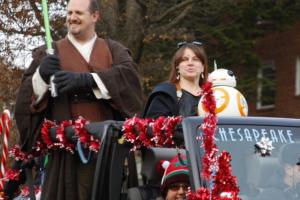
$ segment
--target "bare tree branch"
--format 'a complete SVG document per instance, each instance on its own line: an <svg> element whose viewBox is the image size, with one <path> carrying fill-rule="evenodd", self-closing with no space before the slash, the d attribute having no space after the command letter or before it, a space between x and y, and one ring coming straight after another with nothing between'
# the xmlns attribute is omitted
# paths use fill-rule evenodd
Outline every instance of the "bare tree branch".
<svg viewBox="0 0 300 200"><path fill-rule="evenodd" d="M178 4L177 4L174 6L165 11L162 15L159 16L155 19L149 22L152 23L158 23L168 16L170 14L175 11L176 11L181 8L186 6L194 2L194 0L187 0L182 2Z"/></svg>
<svg viewBox="0 0 300 200"><path fill-rule="evenodd" d="M34 1L29 1L30 4L32 8L34 13L35 13L35 16L41 26L43 23L43 19L41 13L41 12L36 5Z"/></svg>
<svg viewBox="0 0 300 200"><path fill-rule="evenodd" d="M147 8L147 5L145 1L143 0L136 0L136 1L141 7L146 8Z"/></svg>
<svg viewBox="0 0 300 200"><path fill-rule="evenodd" d="M170 23L163 27L167 30L173 27L177 24L183 19L184 19L189 12L192 8L191 4L190 6L189 4L178 16L173 19Z"/></svg>
<svg viewBox="0 0 300 200"><path fill-rule="evenodd" d="M118 10L119 4L117 0L112 0L108 1L104 4L102 9L106 11L102 12L102 17L107 27L107 31L109 32L110 37L115 38L118 32L118 17L119 13Z"/></svg>
<svg viewBox="0 0 300 200"><path fill-rule="evenodd" d="M126 7L126 22L124 28L124 33L123 41L126 45L132 52L134 56L135 61L138 63L141 57L143 43L144 33L145 33L144 28L145 23L144 22L144 17L146 13L146 7L143 6L135 0L127 0Z"/></svg>
<svg viewBox="0 0 300 200"><path fill-rule="evenodd" d="M161 34L159 33L167 32L174 27L174 26L182 21L190 11L192 9L192 5L190 5L186 7L185 8L180 14L170 21L170 23L163 25L155 26L155 28L149 29L148 28L149 33L148 31L147 35L154 35L158 36Z"/></svg>

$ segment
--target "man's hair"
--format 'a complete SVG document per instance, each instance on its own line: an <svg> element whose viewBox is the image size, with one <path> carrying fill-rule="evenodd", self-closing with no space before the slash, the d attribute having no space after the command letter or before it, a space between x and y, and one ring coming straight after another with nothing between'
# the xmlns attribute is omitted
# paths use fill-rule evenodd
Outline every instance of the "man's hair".
<svg viewBox="0 0 300 200"><path fill-rule="evenodd" d="M98 0L90 0L89 11L92 13L99 11L99 5Z"/></svg>

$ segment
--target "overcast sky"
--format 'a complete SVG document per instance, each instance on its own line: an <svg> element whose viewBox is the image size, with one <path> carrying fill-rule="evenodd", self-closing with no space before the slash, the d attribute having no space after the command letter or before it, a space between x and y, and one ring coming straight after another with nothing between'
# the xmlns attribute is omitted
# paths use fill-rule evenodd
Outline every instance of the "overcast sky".
<svg viewBox="0 0 300 200"><path fill-rule="evenodd" d="M11 34L9 35L0 31L0 56L9 62L11 62L18 67L25 68L23 67L28 67L31 62L31 51L35 48L44 44L45 44L43 36L25 36L21 34ZM3 23L4 26L9 26L15 28L19 31L25 27L31 26L39 22L36 20L24 22L18 21L17 22L13 21L2 13L4 13L0 8L0 23ZM54 18L59 15L61 16L66 14L65 8L61 7L55 3L49 5L49 18ZM17 8L9 8L13 10L24 9L24 6L28 5L28 0L24 0ZM8 57L4 52L11 51ZM36 3L42 12L39 2Z"/></svg>

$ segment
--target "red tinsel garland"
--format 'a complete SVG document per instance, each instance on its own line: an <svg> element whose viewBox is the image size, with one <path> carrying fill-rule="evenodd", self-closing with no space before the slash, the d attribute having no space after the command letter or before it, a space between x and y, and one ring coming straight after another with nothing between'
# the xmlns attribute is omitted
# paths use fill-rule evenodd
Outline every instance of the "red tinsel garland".
<svg viewBox="0 0 300 200"><path fill-rule="evenodd" d="M18 145L16 145L12 147L9 152L9 156L13 158L17 161L23 161L27 163L31 161L33 157L33 155L28 153L26 153L22 151L21 150L20 146Z"/></svg>
<svg viewBox="0 0 300 200"><path fill-rule="evenodd" d="M182 118L181 116L173 117L166 117L162 116L155 119L142 119L135 116L135 117L126 120L123 125L122 129L124 140L134 145L133 146L132 151L143 147L149 148L150 147L174 147L175 143L173 139L174 130L177 124L181 122ZM152 133L152 137L148 135L148 131Z"/></svg>
<svg viewBox="0 0 300 200"><path fill-rule="evenodd" d="M128 142L133 144L133 146L132 150L135 150L143 146L148 147L149 147L152 145L150 140L147 135L147 126L150 121L147 119L141 119L135 116L135 117L128 119L125 121L122 128L124 139Z"/></svg>
<svg viewBox="0 0 300 200"><path fill-rule="evenodd" d="M85 128L85 125L89 124L89 121L85 120L83 117L79 117L74 123L75 134L78 138L80 142L85 148L89 148L91 151L98 152L100 148L100 141L93 136L94 135L89 134Z"/></svg>
<svg viewBox="0 0 300 200"><path fill-rule="evenodd" d="M41 135L42 141L46 144L48 149L66 149L64 150L71 152L69 153L74 153L74 145L68 141L66 137L65 136L65 128L69 126L72 126L72 121L68 120L63 121L59 124L56 123L56 122L48 120L45 120L42 126L41 131ZM56 130L56 137L57 141L53 141L53 140L51 137L50 130L51 128L55 128Z"/></svg>
<svg viewBox="0 0 300 200"><path fill-rule="evenodd" d="M209 181L212 173L213 167L214 165L215 167L216 159L216 155L218 151L218 149L215 143L214 138L214 134L216 129L217 121L216 112L215 114L216 103L212 90L212 82L208 82L202 86L202 96L204 96L203 103L207 111L201 127L203 131L203 145L205 150L205 154L202 161L202 165L203 167L202 172L202 176L208 180Z"/></svg>
<svg viewBox="0 0 300 200"><path fill-rule="evenodd" d="M39 157L44 157L42 156L46 155L47 151L45 144L42 143L38 141L36 142L36 146L32 148L32 149L30 152L26 153L22 151L19 145L14 145L9 151L9 156L15 160L18 161L23 161L23 165L24 164L30 163L33 159ZM6 172L5 177L5 181L14 180L18 180L19 178L19 176L22 170L18 170L10 169Z"/></svg>
<svg viewBox="0 0 300 200"><path fill-rule="evenodd" d="M187 199L190 200L210 200L210 191L206 188L200 187L202 188L200 188L194 193L191 192L191 191L187 193Z"/></svg>
<svg viewBox="0 0 300 200"><path fill-rule="evenodd" d="M20 196L23 197L29 197L29 192L30 194L29 189L29 187L24 185L21 187L21 192ZM41 187L39 186L34 186L34 189L35 195L39 193L40 191L41 193Z"/></svg>
<svg viewBox="0 0 300 200"><path fill-rule="evenodd" d="M134 116L133 118L129 119L126 120L123 124L122 131L124 135L125 140L130 143L134 144L136 141L138 136L136 135L135 130L135 125L140 119L138 117Z"/></svg>
<svg viewBox="0 0 300 200"><path fill-rule="evenodd" d="M148 127L147 125L153 120L149 119L144 119L146 120L139 120L139 123L137 125L137 132L138 130L140 134L139 134L138 138L140 141L140 146L144 146L147 147L151 146L151 139L148 138L148 133L147 135Z"/></svg>
<svg viewBox="0 0 300 200"><path fill-rule="evenodd" d="M94 152L98 152L100 145L100 141L86 131L85 125L90 123L81 117L73 123L71 120L62 121L59 125L55 121L45 120L42 126L41 131L41 141L37 141L35 145L30 152L23 152L20 147L21 146L16 145L11 148L9 152L9 156L13 158L17 161L22 161L25 163L30 163L33 159L37 157L41 157L47 154L49 149L64 149L70 153L74 153L75 145L66 137L65 132L66 127L72 127L75 131L75 135L84 147L88 148ZM4 176L5 181L14 180L19 177L20 171L16 170L8 170L5 177ZM56 131L56 137L57 141L53 141L50 134L50 129L55 127Z"/></svg>
<svg viewBox="0 0 300 200"><path fill-rule="evenodd" d="M220 200L218 199L227 200L239 200L241 199L237 196L239 192L240 191L238 186L237 185L237 178L234 176L232 176L232 171L230 161L231 163L231 154L223 150L218 159L219 169L214 177L214 187L212 191L213 200Z"/></svg>
<svg viewBox="0 0 300 200"><path fill-rule="evenodd" d="M202 175L206 180L210 181L211 177L213 178L214 185L211 192L206 188L200 187L195 193L189 192L187 196L189 200L230 200L238 200L241 198L238 198L239 188L237 185L237 181L236 177L231 175L231 164L230 166L231 157L228 152L223 151L220 156L217 156L218 148L214 140L214 136L217 125L217 117L215 112L216 106L216 102L213 94L212 87L212 83L208 82L202 86L203 103L206 109L206 115L204 119L201 127L203 131L203 146L205 150L205 154L202 160ZM216 171L216 174L212 177L213 171Z"/></svg>
<svg viewBox="0 0 300 200"><path fill-rule="evenodd" d="M22 151L19 145L14 145L9 151L9 156L15 160L18 161L23 161L24 164L30 163L34 158L38 157L42 157L47 154L47 148L44 144L39 141L37 141L36 143L36 147L35 145L30 152L26 152L28 153Z"/></svg>
<svg viewBox="0 0 300 200"><path fill-rule="evenodd" d="M17 180L15 181L19 180L19 176L21 172L21 170L18 170L8 169L5 174L6 175L2 178L4 181L13 180Z"/></svg>
<svg viewBox="0 0 300 200"><path fill-rule="evenodd" d="M183 120L182 119L181 117L171 117L166 119L165 130L166 139L164 143L167 146L174 146L175 144L173 138L174 133L176 125Z"/></svg>
<svg viewBox="0 0 300 200"><path fill-rule="evenodd" d="M152 123L150 125L152 128L152 132L153 136L151 140L154 141L154 146L158 147L162 147L166 138L166 137L163 131L164 130L164 126L165 118L164 116L160 116Z"/></svg>
<svg viewBox="0 0 300 200"><path fill-rule="evenodd" d="M89 124L89 121L85 120L83 117L79 117L78 119L74 121L68 120L62 121L59 125L54 122L49 120L45 120L42 127L41 131L42 141L46 144L48 149L57 149L55 148L64 149L70 153L74 153L75 149L75 146L73 142L68 140L68 139L65 134L65 130L68 126L69 127L73 128L75 132L75 135L80 142L85 148L89 148L91 150L97 153L100 147L100 141L93 136L94 135L89 134L85 128L85 125ZM50 129L55 127L56 131L56 137L57 141L53 141L51 138L50 133Z"/></svg>
<svg viewBox="0 0 300 200"><path fill-rule="evenodd" d="M54 145L54 144L51 138L50 133L50 129L57 126L55 122L49 120L45 120L42 126L41 131L41 137L43 141L47 146L47 148L52 149Z"/></svg>
<svg viewBox="0 0 300 200"><path fill-rule="evenodd" d="M54 145L55 146L59 147L60 149L64 149L69 152L73 154L74 154L75 145L70 141L68 141L67 136L66 138L65 131L66 127L72 126L73 124L72 120L63 120L56 128L56 138L58 141L59 142L55 142Z"/></svg>

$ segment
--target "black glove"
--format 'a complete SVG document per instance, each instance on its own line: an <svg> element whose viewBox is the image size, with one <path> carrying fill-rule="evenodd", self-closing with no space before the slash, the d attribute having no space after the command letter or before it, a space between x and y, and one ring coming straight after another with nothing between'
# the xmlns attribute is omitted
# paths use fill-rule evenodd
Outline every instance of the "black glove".
<svg viewBox="0 0 300 200"><path fill-rule="evenodd" d="M45 82L49 84L50 76L54 74L56 72L60 70L60 68L59 59L57 55L49 55L45 57L44 57L41 62L39 70L39 72L42 78Z"/></svg>
<svg viewBox="0 0 300 200"><path fill-rule="evenodd" d="M94 80L92 75L89 73L70 72L64 71L60 71L56 73L55 72L53 83L54 81L57 90L60 94L74 90L80 88L91 88L96 84Z"/></svg>

